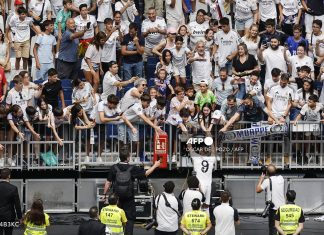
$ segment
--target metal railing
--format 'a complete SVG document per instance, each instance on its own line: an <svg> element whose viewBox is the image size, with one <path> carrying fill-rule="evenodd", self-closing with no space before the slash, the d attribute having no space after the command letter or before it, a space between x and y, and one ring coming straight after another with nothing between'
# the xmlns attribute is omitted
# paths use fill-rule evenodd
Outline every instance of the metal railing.
<svg viewBox="0 0 324 235"><path fill-rule="evenodd" d="M58 135L64 139L61 147L58 143L51 130L43 123L34 124L35 131L41 135L41 140L35 140L32 136L24 141L7 141L8 130L2 130L0 142L5 148L0 154L0 163L4 160L4 166L19 170L26 168L30 170L43 169L77 169L81 170L93 167L108 167L119 161L119 148L126 143L130 145L131 157L131 164L151 165L153 161L155 131L143 123L139 123L135 125L138 131L138 141L131 141L130 131L122 127L120 123L96 125L94 129L77 130L66 121L57 130ZM219 169L259 169L259 165L272 163L279 168L316 168L323 169L324 145L323 137L324 132L322 123L314 122L298 122L297 126L290 123L289 132L285 134L275 134L253 139L234 140L223 140L219 132L220 126L215 126L211 133L215 150L213 156L217 158ZM207 135L198 129L185 135L177 128L170 125L165 125L161 128L168 134L168 169L183 167L193 167L187 143L188 138L198 136L203 137ZM252 123L240 122L233 125L234 130L249 128ZM250 161L253 155L259 156L257 161ZM260 123L264 127L267 123ZM176 158L176 162L171 161Z"/></svg>

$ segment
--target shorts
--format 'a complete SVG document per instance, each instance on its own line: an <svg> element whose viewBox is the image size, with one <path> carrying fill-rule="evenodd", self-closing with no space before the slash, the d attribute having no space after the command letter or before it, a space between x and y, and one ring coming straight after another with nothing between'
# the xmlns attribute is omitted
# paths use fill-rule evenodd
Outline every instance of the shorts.
<svg viewBox="0 0 324 235"><path fill-rule="evenodd" d="M253 18L248 18L250 19L241 19L243 20L237 19L235 21L235 26L236 30L244 30L248 28L250 28L250 27L253 23Z"/></svg>
<svg viewBox="0 0 324 235"><path fill-rule="evenodd" d="M26 40L28 41L20 42L14 42L14 46L16 53L16 58L29 58L30 54L30 40Z"/></svg>
<svg viewBox="0 0 324 235"><path fill-rule="evenodd" d="M205 197L205 202L203 202L207 205L210 205L211 193L211 189L212 187L210 182L210 185L201 184L201 183L200 181L200 186L201 190Z"/></svg>
<svg viewBox="0 0 324 235"><path fill-rule="evenodd" d="M185 67L178 67L174 66L173 68L174 76L179 76L183 78L186 78L186 71Z"/></svg>
<svg viewBox="0 0 324 235"><path fill-rule="evenodd" d="M131 142L135 142L139 141L139 132L138 132L135 134L133 134L130 128L124 124L119 124L118 127L118 138L119 140L125 142L123 143L127 143L127 134L129 137ZM137 125L134 125L134 127L138 129Z"/></svg>

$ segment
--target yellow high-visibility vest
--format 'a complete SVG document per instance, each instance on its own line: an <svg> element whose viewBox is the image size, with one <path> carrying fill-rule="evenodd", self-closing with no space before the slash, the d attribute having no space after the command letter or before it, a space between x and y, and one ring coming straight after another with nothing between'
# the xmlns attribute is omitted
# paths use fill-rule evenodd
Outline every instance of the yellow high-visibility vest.
<svg viewBox="0 0 324 235"><path fill-rule="evenodd" d="M294 204L288 204L282 206L278 209L280 213L280 226L285 233L290 234L294 234L297 229L299 225L299 220L301 216L302 208Z"/></svg>
<svg viewBox="0 0 324 235"><path fill-rule="evenodd" d="M123 223L127 223L127 219L124 210L117 207L117 205L110 205L103 208L102 209L100 213L100 221L108 227L109 227L112 233L112 235L124 235L123 227Z"/></svg>
<svg viewBox="0 0 324 235"><path fill-rule="evenodd" d="M36 225L30 222L25 220L24 223L26 227L25 232L24 230L24 235L45 235L47 234L46 227L50 225L49 218L48 214L44 213L45 215L45 224L43 225Z"/></svg>
<svg viewBox="0 0 324 235"><path fill-rule="evenodd" d="M206 212L205 212L198 210L194 210L189 212L188 212L182 217L181 224L185 226L185 228L189 231L191 235L200 235L201 232L205 230L208 224L211 223L210 219Z"/></svg>

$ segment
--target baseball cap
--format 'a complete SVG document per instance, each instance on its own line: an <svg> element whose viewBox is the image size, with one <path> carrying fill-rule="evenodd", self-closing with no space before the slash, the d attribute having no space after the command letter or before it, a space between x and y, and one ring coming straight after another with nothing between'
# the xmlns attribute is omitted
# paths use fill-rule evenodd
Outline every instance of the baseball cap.
<svg viewBox="0 0 324 235"><path fill-rule="evenodd" d="M177 32L176 28L172 27L169 27L167 30L167 34L176 34Z"/></svg>
<svg viewBox="0 0 324 235"><path fill-rule="evenodd" d="M24 5L24 2L21 0L15 0L14 5Z"/></svg>
<svg viewBox="0 0 324 235"><path fill-rule="evenodd" d="M204 79L200 81L200 84L206 84L208 86L209 85L207 80Z"/></svg>

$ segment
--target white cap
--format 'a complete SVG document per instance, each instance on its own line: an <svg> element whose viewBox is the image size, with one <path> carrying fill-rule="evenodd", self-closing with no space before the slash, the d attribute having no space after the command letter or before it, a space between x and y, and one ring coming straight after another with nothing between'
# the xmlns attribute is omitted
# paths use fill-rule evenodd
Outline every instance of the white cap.
<svg viewBox="0 0 324 235"><path fill-rule="evenodd" d="M219 119L223 116L220 110L215 110L212 115L212 118L217 119Z"/></svg>
<svg viewBox="0 0 324 235"><path fill-rule="evenodd" d="M204 79L200 81L200 84L206 84L208 86L209 85L207 80Z"/></svg>

